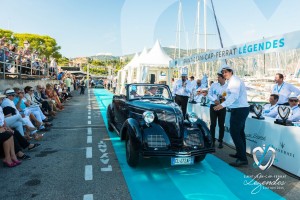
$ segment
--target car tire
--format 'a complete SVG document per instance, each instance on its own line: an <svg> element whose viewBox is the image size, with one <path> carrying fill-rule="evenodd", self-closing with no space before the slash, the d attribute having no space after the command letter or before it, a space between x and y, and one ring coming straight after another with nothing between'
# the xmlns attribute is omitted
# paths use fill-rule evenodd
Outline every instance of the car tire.
<svg viewBox="0 0 300 200"><path fill-rule="evenodd" d="M132 138L128 135L127 134L126 143L125 141L126 154L126 158L127 162L130 167L136 167L138 165L139 159L139 153L136 149L134 145L135 145L133 141L132 142Z"/></svg>
<svg viewBox="0 0 300 200"><path fill-rule="evenodd" d="M113 130L114 132L114 129L111 124L112 122L112 118L111 120L112 115L111 114L111 110L110 105L107 110L107 114L108 126L108 130L112 132Z"/></svg>
<svg viewBox="0 0 300 200"><path fill-rule="evenodd" d="M198 156L195 156L194 162L197 163L198 163L204 160L206 156L206 154Z"/></svg>

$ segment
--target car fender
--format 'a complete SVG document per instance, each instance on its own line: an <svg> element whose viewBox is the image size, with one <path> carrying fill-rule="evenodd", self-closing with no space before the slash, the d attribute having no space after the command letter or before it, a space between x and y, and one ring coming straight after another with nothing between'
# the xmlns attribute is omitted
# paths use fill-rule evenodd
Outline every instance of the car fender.
<svg viewBox="0 0 300 200"><path fill-rule="evenodd" d="M113 115L112 108L112 104L109 104L107 108L107 120L111 120L109 121L113 122L113 118L114 120Z"/></svg>
<svg viewBox="0 0 300 200"><path fill-rule="evenodd" d="M211 143L212 142L211 133L209 129L204 121L200 119L198 119L196 123L198 127L201 131L204 137L207 141L209 143Z"/></svg>
<svg viewBox="0 0 300 200"><path fill-rule="evenodd" d="M141 129L138 122L133 118L128 118L124 123L121 129L121 140L125 140L126 138L127 130L130 129L132 130L130 131L129 132L131 137L135 140L139 141L140 145L142 142L142 136Z"/></svg>

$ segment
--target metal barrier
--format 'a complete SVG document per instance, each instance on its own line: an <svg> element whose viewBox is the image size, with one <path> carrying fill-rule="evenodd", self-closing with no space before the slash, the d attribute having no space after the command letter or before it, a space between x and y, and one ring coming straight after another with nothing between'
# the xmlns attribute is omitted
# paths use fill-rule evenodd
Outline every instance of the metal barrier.
<svg viewBox="0 0 300 200"><path fill-rule="evenodd" d="M4 48L0 48L0 69L2 72L0 71L0 74L2 74L4 80L6 77L6 75L17 75L20 80L23 76L37 77L46 76L50 73L49 72L47 68L48 64L44 62L39 63L39 65L36 64L39 62L36 62L29 58L15 53ZM8 68L12 68L15 67L15 73L7 72ZM33 65L37 65L35 66L36 68L34 70L33 66L34 67Z"/></svg>

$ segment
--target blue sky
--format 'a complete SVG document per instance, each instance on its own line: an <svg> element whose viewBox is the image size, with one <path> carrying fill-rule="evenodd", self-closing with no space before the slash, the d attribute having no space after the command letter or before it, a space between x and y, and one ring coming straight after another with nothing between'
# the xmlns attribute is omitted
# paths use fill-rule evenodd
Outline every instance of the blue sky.
<svg viewBox="0 0 300 200"><path fill-rule="evenodd" d="M7 29L21 33L32 33L48 35L56 39L61 48L61 53L66 57L88 56L100 53L111 53L115 55L122 55L141 51L144 47L151 48L157 38L163 46L174 46L176 38L178 0L50 0L0 0L1 9L0 28ZM214 0L215 9L218 18L224 45L229 46L259 39L266 37L285 33L300 30L300 11L300 0ZM186 35L189 41L189 48L195 48L195 41L194 28L197 4L197 0L182 0L183 11ZM208 8L207 15L208 33L213 35L208 36L208 48L220 48L217 32L211 9L210 0L207 0ZM186 41L182 38L181 47L186 49ZM201 15L203 17L203 0L202 1ZM203 33L203 19L201 25L201 33ZM203 35L200 42L203 48Z"/></svg>

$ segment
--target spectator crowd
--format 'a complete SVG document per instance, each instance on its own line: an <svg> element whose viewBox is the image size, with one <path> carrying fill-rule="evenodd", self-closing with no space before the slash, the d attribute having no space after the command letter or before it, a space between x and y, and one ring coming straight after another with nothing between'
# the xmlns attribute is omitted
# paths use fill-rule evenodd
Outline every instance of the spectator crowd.
<svg viewBox="0 0 300 200"><path fill-rule="evenodd" d="M0 94L0 156L4 157L3 164L6 167L14 167L20 165L23 160L30 160L31 158L26 151L31 151L39 147L40 145L39 141L43 139L45 132L50 130L53 125L51 122L55 119L58 112L62 112L64 109L64 103L68 101L72 98L70 91L72 80L70 74L65 74L59 84L52 84L48 83L44 85L36 85L35 87L27 86L23 88L6 88L3 93Z"/></svg>
<svg viewBox="0 0 300 200"><path fill-rule="evenodd" d="M60 69L57 65L56 59L54 58L47 59L46 56L42 56L39 52L30 48L29 42L25 40L22 47L12 43L8 41L6 37L2 37L0 40L0 71L3 72L13 74L17 74L38 75L48 77L56 77Z"/></svg>

